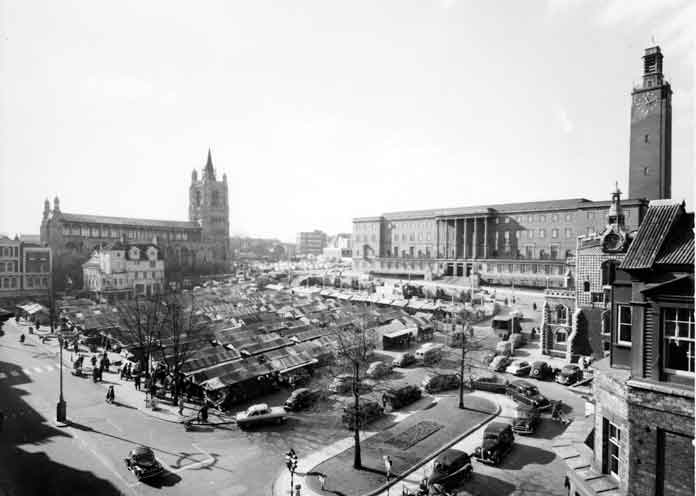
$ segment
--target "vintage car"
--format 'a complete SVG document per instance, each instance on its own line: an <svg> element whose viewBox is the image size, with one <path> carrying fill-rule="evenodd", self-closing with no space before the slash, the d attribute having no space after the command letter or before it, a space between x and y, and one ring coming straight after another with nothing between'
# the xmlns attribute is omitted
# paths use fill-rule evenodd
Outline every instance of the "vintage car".
<svg viewBox="0 0 696 496"><path fill-rule="evenodd" d="M405 385L401 387L390 388L385 391L383 397L383 403L389 403L392 409L398 409L419 400L422 395L421 389L414 385Z"/></svg>
<svg viewBox="0 0 696 496"><path fill-rule="evenodd" d="M141 480L154 477L163 473L164 469L154 456L154 452L149 447L143 446L139 446L130 451L127 458L124 459L127 469L133 473L138 480Z"/></svg>
<svg viewBox="0 0 696 496"><path fill-rule="evenodd" d="M522 404L518 404L515 413L512 426L512 430L516 433L523 434L533 434L535 431L539 422L540 418L538 410L532 406Z"/></svg>
<svg viewBox="0 0 696 496"><path fill-rule="evenodd" d="M426 343L416 350L415 355L416 359L422 361L423 365L428 366L439 362L442 357L444 346L438 343Z"/></svg>
<svg viewBox="0 0 696 496"><path fill-rule="evenodd" d="M511 364L506 367L506 372L516 376L524 376L529 375L531 369L531 365L529 362L522 360L513 360Z"/></svg>
<svg viewBox="0 0 696 496"><path fill-rule="evenodd" d="M489 376L476 376L471 378L471 384L470 382L471 389L488 391L496 393L506 393L508 382L495 375L491 375Z"/></svg>
<svg viewBox="0 0 696 496"><path fill-rule="evenodd" d="M384 414L384 409L378 402L362 397L359 403L360 419L359 426L363 427L380 417ZM355 428L355 421L356 417L354 404L349 405L344 407L343 411L342 420L343 425L349 429L354 430Z"/></svg>
<svg viewBox="0 0 696 496"><path fill-rule="evenodd" d="M429 374L422 380L421 387L428 393L438 392L455 388L459 386L460 380L458 374Z"/></svg>
<svg viewBox="0 0 696 496"><path fill-rule="evenodd" d="M376 361L371 363L370 363L367 369L366 374L367 378L377 379L381 378L387 375L391 372L391 368L382 361Z"/></svg>
<svg viewBox="0 0 696 496"><path fill-rule="evenodd" d="M269 407L266 403L251 405L246 411L237 413L235 419L238 426L242 429L253 426L268 423L281 423L285 421L287 412L284 407Z"/></svg>
<svg viewBox="0 0 696 496"><path fill-rule="evenodd" d="M474 456L478 461L495 465L499 465L502 461L504 457L514 446L514 436L511 424L504 422L492 422L485 427L482 445L474 450Z"/></svg>
<svg viewBox="0 0 696 496"><path fill-rule="evenodd" d="M535 361L532 365L532 369L529 376L539 380L544 380L552 378L554 373L552 368L547 362L543 361Z"/></svg>
<svg viewBox="0 0 696 496"><path fill-rule="evenodd" d="M288 411L297 411L309 406L317 400L319 396L319 392L318 391L306 388L298 388L292 392L284 404L285 409Z"/></svg>
<svg viewBox="0 0 696 496"><path fill-rule="evenodd" d="M539 393L538 388L529 382L522 380L515 380L508 384L506 393L514 400L519 403L529 405L541 410L546 409L550 407L550 403L548 399Z"/></svg>
<svg viewBox="0 0 696 496"><path fill-rule="evenodd" d="M436 459L433 465L433 471L428 481L428 486L431 487L438 485L446 489L455 487L462 481L472 479L473 471L470 455L463 451L450 448L441 453Z"/></svg>
<svg viewBox="0 0 696 496"><path fill-rule="evenodd" d="M404 352L396 356L392 363L393 366L398 367L406 367L417 362L416 358L414 354L409 352Z"/></svg>
<svg viewBox="0 0 696 496"><path fill-rule="evenodd" d="M350 374L340 374L332 380L328 387L328 390L333 393L340 394L344 394L352 392L353 380L353 376ZM361 382L358 387L360 393L366 392L370 390L369 386Z"/></svg>
<svg viewBox="0 0 696 496"><path fill-rule="evenodd" d="M568 364L563 366L559 373L556 377L556 382L560 384L567 385L571 385L577 383L583 379L583 371L578 365L574 364Z"/></svg>
<svg viewBox="0 0 696 496"><path fill-rule="evenodd" d="M497 353L492 351L488 351L482 356L481 361L485 366L488 366L494 360L497 355Z"/></svg>
<svg viewBox="0 0 696 496"><path fill-rule="evenodd" d="M500 372L504 371L506 367L510 364L511 360L506 356L499 355L492 360L488 366L488 370L495 372Z"/></svg>

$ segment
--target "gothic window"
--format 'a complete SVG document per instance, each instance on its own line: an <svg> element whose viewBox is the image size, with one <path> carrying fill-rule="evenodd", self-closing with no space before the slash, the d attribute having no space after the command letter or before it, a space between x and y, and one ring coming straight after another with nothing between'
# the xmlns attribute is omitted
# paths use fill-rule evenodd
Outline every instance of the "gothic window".
<svg viewBox="0 0 696 496"><path fill-rule="evenodd" d="M566 342L567 338L567 333L563 330L560 329L555 332L555 340L557 344L562 344Z"/></svg>
<svg viewBox="0 0 696 496"><path fill-rule="evenodd" d="M220 200L218 191L213 191L212 196L212 205L217 207L218 205L219 207Z"/></svg>
<svg viewBox="0 0 696 496"><path fill-rule="evenodd" d="M601 282L602 286L607 286L613 284L615 278L616 272L616 268L619 262L615 260L608 260L603 262L601 266Z"/></svg>
<svg viewBox="0 0 696 496"><path fill-rule="evenodd" d="M201 204L201 193L198 189L195 193L195 202L196 206L200 206Z"/></svg>

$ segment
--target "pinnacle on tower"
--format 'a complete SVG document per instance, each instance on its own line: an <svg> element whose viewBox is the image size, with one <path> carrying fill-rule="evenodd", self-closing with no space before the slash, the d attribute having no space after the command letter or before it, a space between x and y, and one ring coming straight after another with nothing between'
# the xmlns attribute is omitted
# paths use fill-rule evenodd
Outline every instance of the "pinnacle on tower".
<svg viewBox="0 0 696 496"><path fill-rule="evenodd" d="M207 161L204 170L204 178L206 179L215 180L215 175L212 162L212 157L210 147L208 151Z"/></svg>

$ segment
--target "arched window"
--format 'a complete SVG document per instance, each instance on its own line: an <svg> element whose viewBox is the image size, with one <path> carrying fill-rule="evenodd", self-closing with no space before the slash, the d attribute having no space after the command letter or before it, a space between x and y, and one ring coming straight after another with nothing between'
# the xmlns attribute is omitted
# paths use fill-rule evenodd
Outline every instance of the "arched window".
<svg viewBox="0 0 696 496"><path fill-rule="evenodd" d="M613 284L616 274L616 269L619 261L613 260L608 260L603 262L601 266L601 282L602 286L607 286Z"/></svg>
<svg viewBox="0 0 696 496"><path fill-rule="evenodd" d="M568 313L568 309L566 306L562 305L558 305L555 310L556 314L556 322L562 324L566 324L567 322Z"/></svg>
<svg viewBox="0 0 696 496"><path fill-rule="evenodd" d="M218 191L213 191L212 196L212 205L214 206L218 206L220 202L219 193Z"/></svg>
<svg viewBox="0 0 696 496"><path fill-rule="evenodd" d="M566 342L567 340L567 333L563 330L558 329L560 330L556 330L555 335L555 341L557 344L561 344Z"/></svg>
<svg viewBox="0 0 696 496"><path fill-rule="evenodd" d="M195 202L196 206L200 206L201 204L201 193L198 189L195 194Z"/></svg>
<svg viewBox="0 0 696 496"><path fill-rule="evenodd" d="M590 292L590 283L589 281L585 281L584 283L583 281L583 291L586 292Z"/></svg>

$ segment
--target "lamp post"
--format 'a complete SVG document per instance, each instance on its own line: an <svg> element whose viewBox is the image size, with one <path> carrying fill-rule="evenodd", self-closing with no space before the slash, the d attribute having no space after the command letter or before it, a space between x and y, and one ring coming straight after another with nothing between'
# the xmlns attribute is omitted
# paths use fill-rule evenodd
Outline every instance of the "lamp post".
<svg viewBox="0 0 696 496"><path fill-rule="evenodd" d="M62 357L63 343L63 336L61 331L59 338L59 360L60 364L59 383L59 399L56 408L56 421L62 423L66 423L66 403L63 394L63 361ZM52 335L54 332L54 320L55 306L53 288L53 268L51 265L51 273L49 279L49 318L51 333Z"/></svg>

